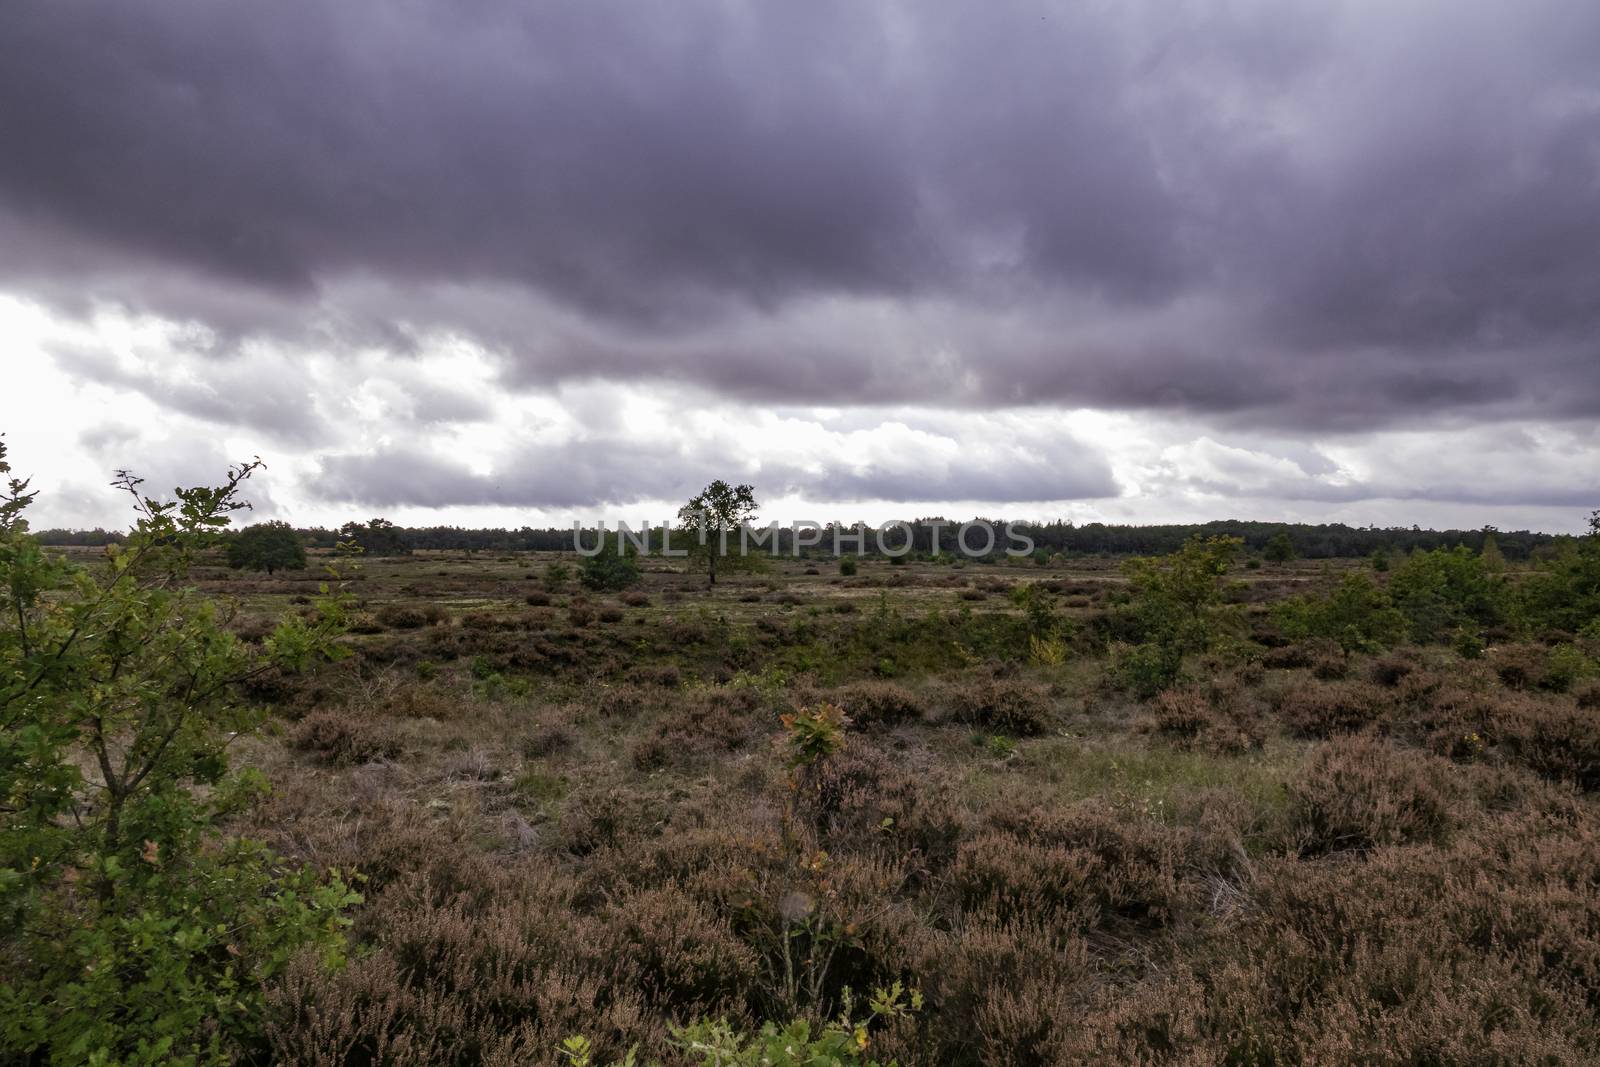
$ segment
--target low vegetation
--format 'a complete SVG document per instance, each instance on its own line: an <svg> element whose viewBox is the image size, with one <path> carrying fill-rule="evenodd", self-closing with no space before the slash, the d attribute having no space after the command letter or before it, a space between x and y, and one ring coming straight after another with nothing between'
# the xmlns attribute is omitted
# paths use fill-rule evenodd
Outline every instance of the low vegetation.
<svg viewBox="0 0 1600 1067"><path fill-rule="evenodd" d="M317 1064L1011 1064L1580 1063L1600 1060L1600 527L1536 560L1451 545L1329 564L1295 542L1258 557L1229 536L1199 538L1149 559L1078 556L998 562L778 559L761 572L649 555L384 550L385 527L351 526L380 550L340 556L313 547L308 570L232 571L216 538L247 467L223 489L139 503L141 522L117 549L43 550L20 523L28 489L18 482L2 515L8 622L0 623L4 734L4 1048L14 1062L283 1062ZM627 581L585 578L628 563Z"/></svg>

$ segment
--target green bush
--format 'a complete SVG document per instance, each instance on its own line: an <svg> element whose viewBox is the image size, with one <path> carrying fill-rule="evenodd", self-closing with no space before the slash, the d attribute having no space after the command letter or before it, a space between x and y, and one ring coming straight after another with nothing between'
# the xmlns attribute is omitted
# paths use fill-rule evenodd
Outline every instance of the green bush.
<svg viewBox="0 0 1600 1067"><path fill-rule="evenodd" d="M298 535L286 522L270 521L247 527L232 539L227 546L228 565L234 569L264 570L270 575L277 570L305 569L307 561L305 549Z"/></svg>
<svg viewBox="0 0 1600 1067"><path fill-rule="evenodd" d="M1239 538L1217 537L1206 539L1195 537L1170 556L1129 560L1123 568L1132 588L1128 622L1138 641L1133 648L1117 652L1113 674L1126 687L1142 697L1152 696L1180 680L1184 654L1206 651L1215 645L1232 623L1223 604L1223 581L1241 542Z"/></svg>
<svg viewBox="0 0 1600 1067"><path fill-rule="evenodd" d="M1283 602L1274 608L1273 617L1286 637L1296 640L1320 638L1336 641L1347 652L1377 652L1399 643L1408 631L1408 619L1393 604L1387 594L1365 573L1352 573L1345 576L1329 595L1297 597Z"/></svg>
<svg viewBox="0 0 1600 1067"><path fill-rule="evenodd" d="M632 552L619 552L615 542L608 538L598 553L583 560L579 570L579 582L587 589L598 592L616 592L636 584L640 579L639 567Z"/></svg>
<svg viewBox="0 0 1600 1067"><path fill-rule="evenodd" d="M1182 677L1183 655L1181 647L1169 643L1147 642L1139 645L1121 645L1113 648L1111 662L1112 675L1122 687L1141 699L1147 699L1177 684Z"/></svg>
<svg viewBox="0 0 1600 1067"><path fill-rule="evenodd" d="M1411 639L1418 643L1442 642L1464 627L1478 630L1499 624L1506 618L1509 601L1505 580L1490 571L1482 557L1464 546L1415 553L1394 570L1389 582L1389 593L1394 605L1407 619Z"/></svg>
<svg viewBox="0 0 1600 1067"><path fill-rule="evenodd" d="M1296 558L1296 551L1292 540L1287 532L1278 532L1264 545L1263 556L1268 562L1281 563L1290 562Z"/></svg>
<svg viewBox="0 0 1600 1067"><path fill-rule="evenodd" d="M229 774L225 745L230 734L253 729L257 716L234 696L235 687L275 670L296 670L331 652L344 615L340 598L324 596L313 621L287 618L255 650L224 629L218 605L183 584L192 559L215 546L238 502L237 487L259 464L236 466L223 487L180 490L172 502L144 497L138 479L121 472L117 484L133 497L138 521L125 543L109 550L105 566L87 569L42 552L21 515L34 496L16 479L0 504L0 784L5 803L0 832L0 926L6 930L6 970L0 978L0 1045L18 1062L231 1063L256 1047L263 1018L262 985L301 948L314 947L327 962L341 958L343 907L358 899L342 881L284 867L257 844L219 839L211 828L265 791L259 773ZM10 471L0 442L0 472Z"/></svg>
<svg viewBox="0 0 1600 1067"><path fill-rule="evenodd" d="M545 565L542 583L548 592L557 592L572 578L572 569L570 565L561 561L550 561Z"/></svg>
<svg viewBox="0 0 1600 1067"><path fill-rule="evenodd" d="M1522 587L1522 610L1528 624L1537 629L1554 629L1578 633L1600 626L1600 510L1591 515L1589 535L1575 542L1565 544L1553 558L1545 561Z"/></svg>

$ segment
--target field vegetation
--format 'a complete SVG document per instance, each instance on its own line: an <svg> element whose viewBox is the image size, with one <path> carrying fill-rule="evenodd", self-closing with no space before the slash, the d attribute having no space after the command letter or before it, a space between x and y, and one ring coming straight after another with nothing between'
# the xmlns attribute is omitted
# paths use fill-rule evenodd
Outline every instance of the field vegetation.
<svg viewBox="0 0 1600 1067"><path fill-rule="evenodd" d="M415 548L379 519L346 530L372 552L312 548L306 569L232 569L216 531L241 485L236 476L223 495L139 502L142 525L118 548L41 549L22 524L25 484L5 514L4 731L4 1040L11 1062L375 1064L1301 1064L1568 1064L1600 1061L1600 532L1522 560L1474 544L1328 562L1277 543L1264 555L1221 533L1146 558L1064 553L1017 560L795 558L743 569L613 551L589 561L547 550L486 553Z"/></svg>

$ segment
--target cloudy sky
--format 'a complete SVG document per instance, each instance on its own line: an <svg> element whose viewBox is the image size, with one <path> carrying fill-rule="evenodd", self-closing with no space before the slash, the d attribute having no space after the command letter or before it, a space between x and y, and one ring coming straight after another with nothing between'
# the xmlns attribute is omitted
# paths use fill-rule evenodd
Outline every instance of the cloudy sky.
<svg viewBox="0 0 1600 1067"><path fill-rule="evenodd" d="M769 518L878 519L934 512L1144 522L1228 517L1575 530L1600 498L1600 6L1589 0L1324 2L818 0L790 3L487 0L9 0L0 9L0 411L15 465L43 490L34 525L122 524L109 473L132 466L158 486L213 480L229 461L260 454L269 468L252 489L259 515L327 525L379 513L410 524L541 525L579 518L659 518L713 476L754 482Z"/></svg>

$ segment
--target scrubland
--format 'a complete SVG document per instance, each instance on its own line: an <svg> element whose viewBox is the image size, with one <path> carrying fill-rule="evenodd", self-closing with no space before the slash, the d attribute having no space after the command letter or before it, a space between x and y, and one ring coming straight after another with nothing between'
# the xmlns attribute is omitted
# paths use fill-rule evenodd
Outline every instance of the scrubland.
<svg viewBox="0 0 1600 1067"><path fill-rule="evenodd" d="M303 953L270 980L260 1058L317 1064L720 1062L764 1025L803 1020L810 1040L847 1013L831 1063L1020 1064L1582 1063L1600 1056L1600 712L1596 635L1516 620L1505 599L1545 578L1440 552L1384 572L1358 561L1213 567L1201 546L1145 566L1089 557L1006 564L862 561L852 577L828 560L782 560L717 582L646 559L641 583L619 593L586 592L546 555L373 558L346 575L354 601L348 659L299 674L262 677L247 695L272 709L265 731L234 746L235 762L261 769L273 790L226 826L298 863L346 872L361 894L340 967ZM230 625L247 642L308 599L317 571L251 577L213 566L194 573L201 590L238 607ZM1462 591L1480 578L1501 598L1487 608Z"/></svg>
<svg viewBox="0 0 1600 1067"><path fill-rule="evenodd" d="M1509 564L1492 543L1326 563L1295 562L1287 539L1244 559L1235 539L1197 536L1166 556L724 561L715 584L669 559L406 551L398 529L374 520L384 551L304 558L295 530L225 533L253 463L231 468L226 484L153 500L123 475L138 518L128 538L102 549L47 550L22 518L34 494L18 479L0 497L0 1054L3 1063L421 1065L1556 1064L1600 1062L1600 527Z"/></svg>

